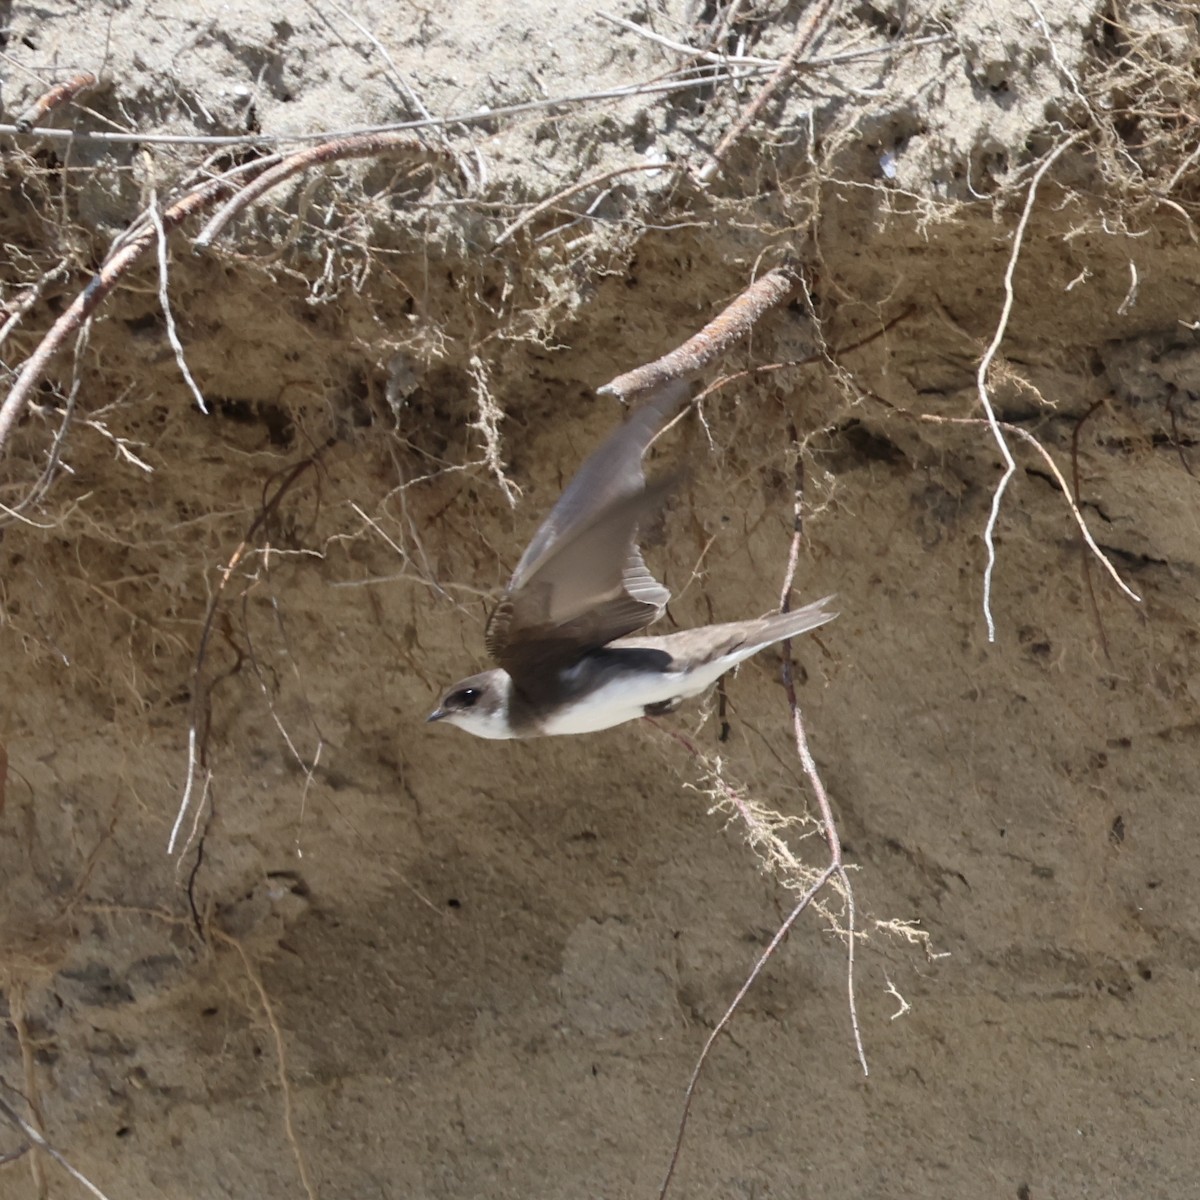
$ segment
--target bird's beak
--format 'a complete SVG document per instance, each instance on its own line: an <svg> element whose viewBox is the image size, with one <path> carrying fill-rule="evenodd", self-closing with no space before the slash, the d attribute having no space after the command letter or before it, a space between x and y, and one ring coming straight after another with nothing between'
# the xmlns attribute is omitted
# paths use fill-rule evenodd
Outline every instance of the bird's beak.
<svg viewBox="0 0 1200 1200"><path fill-rule="evenodd" d="M426 723L430 723L438 721L442 719L447 715L447 711L440 707L432 711L426 718Z"/></svg>

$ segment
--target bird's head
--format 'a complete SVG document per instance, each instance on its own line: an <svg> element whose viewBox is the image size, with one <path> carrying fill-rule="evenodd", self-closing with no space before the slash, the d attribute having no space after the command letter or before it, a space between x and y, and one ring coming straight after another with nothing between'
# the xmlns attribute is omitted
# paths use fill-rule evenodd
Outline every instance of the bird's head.
<svg viewBox="0 0 1200 1200"><path fill-rule="evenodd" d="M513 737L509 719L510 676L500 670L491 670L460 681L444 691L435 709L426 717L427 722L446 721L476 736L491 739L504 739Z"/></svg>

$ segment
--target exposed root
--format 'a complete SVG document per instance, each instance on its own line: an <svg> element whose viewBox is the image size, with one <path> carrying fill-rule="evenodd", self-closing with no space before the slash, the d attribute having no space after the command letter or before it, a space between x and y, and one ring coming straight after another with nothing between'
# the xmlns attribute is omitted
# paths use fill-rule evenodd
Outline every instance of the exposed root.
<svg viewBox="0 0 1200 1200"><path fill-rule="evenodd" d="M25 510L37 504L50 488L60 467L61 459L68 433L72 425L80 387L79 363L90 337L93 317L89 316L83 323L76 336L71 382L61 413L61 421L48 454L46 463L38 477L23 497L14 506L4 508L5 523L13 518L24 519L21 515Z"/></svg>
<svg viewBox="0 0 1200 1200"><path fill-rule="evenodd" d="M800 287L800 277L792 267L782 266L770 270L749 286L700 331L680 346L657 360L620 375L597 390L602 394L616 395L626 400L633 400L655 391L672 381L689 379L724 356L735 343L748 335L766 313L786 302Z"/></svg>
<svg viewBox="0 0 1200 1200"><path fill-rule="evenodd" d="M268 993L260 975L240 941L226 933L214 929L213 934L216 939L234 948L241 960L247 976L257 993L273 1038L276 1055L277 1074L281 1091L285 1135L293 1154L302 1186L308 1200L317 1200L306 1157L300 1145L294 1126L292 1096L288 1075L285 1043Z"/></svg>
<svg viewBox="0 0 1200 1200"><path fill-rule="evenodd" d="M474 379L479 418L470 426L482 434L484 441L484 463L496 480L510 507L515 508L520 492L516 484L508 477L502 455L499 426L504 417L503 411L490 392L487 368L480 357L474 354L468 363Z"/></svg>
<svg viewBox="0 0 1200 1200"><path fill-rule="evenodd" d="M210 716L211 682L205 679L204 670L208 648L224 591L233 573L260 529L302 475L317 464L319 454L300 461L282 475L275 490L265 498L259 511L225 567L217 587L210 601L198 644L193 668L187 756L184 789L167 845L168 856L174 853L179 832L189 807L198 769L207 772L207 744ZM240 658L232 670L240 668ZM208 782L206 778L205 789L207 795Z"/></svg>
<svg viewBox="0 0 1200 1200"><path fill-rule="evenodd" d="M997 420L993 412L988 419L943 416L932 414L919 414L917 420L938 424L979 425L987 424L998 438L1002 438L1004 431L1013 434L1032 446L1046 464L1059 486L1084 543L1126 596L1137 603L1142 599L1120 576L1111 560L1096 543L1063 474L1045 447L1028 430L1013 424ZM998 503L998 492L993 498L993 514ZM1015 471L1015 460L1012 460L1010 475ZM994 550L988 565L994 563ZM985 590L985 597L991 593Z"/></svg>
<svg viewBox="0 0 1200 1200"><path fill-rule="evenodd" d="M25 361L15 383L0 406L0 452L2 452L17 422L27 407L32 391L49 363L75 331L79 329L150 246L159 244L159 224L165 236L193 215L217 201L231 186L227 178L219 176L189 193L165 209L157 223L153 219L135 236L127 237L44 336L36 350Z"/></svg>
<svg viewBox="0 0 1200 1200"><path fill-rule="evenodd" d="M97 1200L109 1200L108 1196L80 1171L72 1165L64 1155L51 1145L37 1128L21 1116L7 1101L0 1097L0 1115L23 1134L34 1146L40 1149L56 1162ZM40 1199L48 1195L47 1182L38 1165L38 1155L29 1156Z"/></svg>
<svg viewBox="0 0 1200 1200"><path fill-rule="evenodd" d="M314 166L355 158L369 157L388 151L405 150L421 158L445 156L440 152L413 137L393 132L365 134L331 140L288 156L261 174L227 201L209 221L194 241L193 246L198 251L206 249L214 242L231 220L266 192L280 183Z"/></svg>
<svg viewBox="0 0 1200 1200"><path fill-rule="evenodd" d="M64 276L68 273L69 263L64 257L55 266L44 272L31 284L24 291L7 310L8 314L0 330L0 347L4 343L30 309L40 301L46 287Z"/></svg>
<svg viewBox="0 0 1200 1200"><path fill-rule="evenodd" d="M175 356L180 372L200 411L205 415L209 415L209 407L187 364L183 346L178 334L169 297L169 276L167 238L156 194L152 192L149 209L156 236L159 273L159 300L165 323L167 336Z"/></svg>
<svg viewBox="0 0 1200 1200"><path fill-rule="evenodd" d="M749 802L724 782L718 761L710 771L721 795L740 815L747 828L747 839L787 885L802 881L808 885L758 959L703 1045L684 1093L680 1121L667 1170L659 1192L660 1200L666 1196L678 1163L695 1092L711 1050L769 960L804 911L815 904L826 885L836 880L845 907L845 922L840 931L847 941L847 999L853 1043L864 1074L869 1074L857 1011L854 981L855 943L857 937L855 897L843 859L841 843L830 801L812 755L796 693L789 640L783 643L783 676L793 728L795 748L818 805L821 829L828 849L828 863L817 872L801 863L777 831L795 822ZM798 564L802 527L803 480L798 454L792 537L781 594L780 610L787 610ZM670 734L704 762L708 761L689 740L676 733ZM798 436L794 427L791 431L793 448L798 450Z"/></svg>
<svg viewBox="0 0 1200 1200"><path fill-rule="evenodd" d="M886 921L877 920L873 922L877 931L888 934L912 945L918 945L924 950L927 960L934 961L951 956L949 952L935 952L932 948L932 936L914 922L894 918Z"/></svg>
<svg viewBox="0 0 1200 1200"><path fill-rule="evenodd" d="M1005 470L995 490L984 534L987 556L984 576L982 604L990 642L996 641L996 631L991 604L992 586L996 557L994 535L1004 493L1016 470L1016 465L995 413L988 390L988 374L1005 334L1015 299L1013 281L1025 234L1041 180L1052 165L1067 149L1082 139L1082 133L1077 133L1061 141L1042 162L1031 180L1024 208L1013 236L1013 245L1004 277L1004 303L992 340L980 361L977 372L977 388L980 401L1005 464Z"/></svg>

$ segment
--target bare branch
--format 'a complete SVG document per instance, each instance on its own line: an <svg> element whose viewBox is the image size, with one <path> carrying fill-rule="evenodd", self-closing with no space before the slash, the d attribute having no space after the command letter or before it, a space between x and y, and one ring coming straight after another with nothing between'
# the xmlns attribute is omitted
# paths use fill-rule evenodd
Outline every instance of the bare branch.
<svg viewBox="0 0 1200 1200"><path fill-rule="evenodd" d="M566 199L589 188L603 185L615 178L631 173L653 171L662 171L671 169L669 165L662 162L640 162L612 170L578 182L539 202L525 212L514 222L501 232L494 243L496 249L507 243L523 228L544 212Z"/></svg>
<svg viewBox="0 0 1200 1200"><path fill-rule="evenodd" d="M775 71L744 111L738 120L719 143L706 163L697 171L696 178L702 184L708 183L719 172L724 159L731 149L745 134L758 118L763 108L791 78L801 64L802 60L826 29L838 0L817 0L802 18L799 32L791 49Z"/></svg>
<svg viewBox="0 0 1200 1200"><path fill-rule="evenodd" d="M33 388L51 360L71 336L98 307L139 258L158 241L158 229L152 220L137 235L127 239L118 251L111 255L62 315L58 318L35 350L24 363L15 383L0 406L0 452L4 448L17 422L24 412ZM161 213L161 224L165 235L171 232L191 216L219 200L232 184L223 176L219 176L194 189Z"/></svg>
<svg viewBox="0 0 1200 1200"><path fill-rule="evenodd" d="M76 1168L56 1149L47 1141L39 1131L2 1098L0 1098L0 1115L16 1128L32 1143L41 1149L63 1168L97 1200L110 1200L107 1195Z"/></svg>
<svg viewBox="0 0 1200 1200"><path fill-rule="evenodd" d="M597 390L602 394L616 395L626 400L659 388L670 381L690 378L723 356L735 342L746 336L754 326L767 312L788 300L800 286L799 274L788 265L770 270L753 283L700 331L682 345L655 361L621 375Z"/></svg>
<svg viewBox="0 0 1200 1200"><path fill-rule="evenodd" d="M386 150L405 149L419 156L451 157L413 137L396 133L377 133L337 139L292 154L259 176L225 203L209 221L193 243L194 249L200 251L208 248L235 216L269 190L285 180L313 166L353 158L368 157Z"/></svg>
<svg viewBox="0 0 1200 1200"><path fill-rule="evenodd" d="M1015 298L1013 281L1025 234L1041 180L1056 160L1071 146L1082 138L1083 132L1078 132L1062 142L1044 159L1032 178L1023 211L1013 237L1013 245L1004 276L1004 303L993 338L980 362L977 373L977 388L980 401L1005 464L1005 470L994 494L984 537L988 556L984 574L983 609L988 631L988 642L994 642L997 636L991 606L992 583L996 558L994 534L1004 493L1016 469L1016 465L997 419L987 387L987 376L1006 332Z"/></svg>

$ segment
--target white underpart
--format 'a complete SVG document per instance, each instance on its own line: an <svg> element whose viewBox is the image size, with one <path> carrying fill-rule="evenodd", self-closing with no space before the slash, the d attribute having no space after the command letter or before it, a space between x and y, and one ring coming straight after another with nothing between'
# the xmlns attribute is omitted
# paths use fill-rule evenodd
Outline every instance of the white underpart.
<svg viewBox="0 0 1200 1200"><path fill-rule="evenodd" d="M447 723L463 729L475 736L491 740L507 740L516 737L511 727L506 710L486 713L467 710L448 714L444 719Z"/></svg>
<svg viewBox="0 0 1200 1200"><path fill-rule="evenodd" d="M461 728L475 736L491 740L511 740L515 735L509 722L508 707L512 684L511 678L504 671L496 670L477 678L486 681L488 693L485 704L475 708L448 712L442 719L447 723Z"/></svg>
<svg viewBox="0 0 1200 1200"><path fill-rule="evenodd" d="M646 672L617 678L542 722L542 732L551 735L581 734L603 730L643 716L646 707L698 695L734 666L771 643L765 642L757 645L746 647L690 671Z"/></svg>

